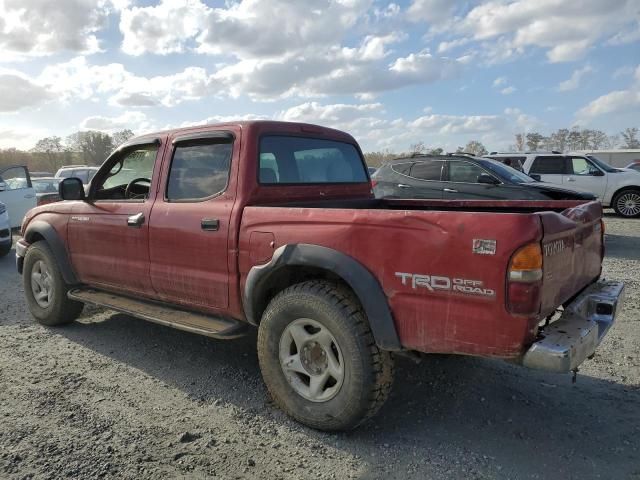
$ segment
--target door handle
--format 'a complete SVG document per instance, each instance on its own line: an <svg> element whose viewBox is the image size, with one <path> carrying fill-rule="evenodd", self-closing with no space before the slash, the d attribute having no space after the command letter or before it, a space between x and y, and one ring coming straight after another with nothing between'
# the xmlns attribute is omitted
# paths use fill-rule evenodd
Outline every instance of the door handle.
<svg viewBox="0 0 640 480"><path fill-rule="evenodd" d="M398 184L397 186L400 188L411 188L410 185L404 184Z"/></svg>
<svg viewBox="0 0 640 480"><path fill-rule="evenodd" d="M129 227L140 228L144 222L146 217L144 215L141 211L140 213L128 217L127 220L127 224Z"/></svg>
<svg viewBox="0 0 640 480"><path fill-rule="evenodd" d="M575 182L575 179L572 177L570 177L566 180L569 182Z"/></svg>
<svg viewBox="0 0 640 480"><path fill-rule="evenodd" d="M36 196L33 194L26 194L24 197L24 198L29 199L33 198Z"/></svg>
<svg viewBox="0 0 640 480"><path fill-rule="evenodd" d="M458 193L458 190L448 188L444 188L443 191L445 192L454 193Z"/></svg>
<svg viewBox="0 0 640 480"><path fill-rule="evenodd" d="M201 226L202 230L211 231L217 231L219 228L219 219L203 218L201 221Z"/></svg>

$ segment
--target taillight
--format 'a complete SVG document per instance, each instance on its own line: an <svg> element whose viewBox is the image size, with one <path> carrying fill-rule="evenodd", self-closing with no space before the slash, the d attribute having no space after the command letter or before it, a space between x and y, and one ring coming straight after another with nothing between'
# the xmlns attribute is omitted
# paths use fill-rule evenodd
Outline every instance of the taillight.
<svg viewBox="0 0 640 480"><path fill-rule="evenodd" d="M378 181L373 179L372 178L371 183L372 188L375 188L378 182Z"/></svg>
<svg viewBox="0 0 640 480"><path fill-rule="evenodd" d="M510 260L507 276L507 307L513 313L521 315L534 315L538 313L540 306L543 271L543 260L542 251L539 243L531 243L517 250Z"/></svg>

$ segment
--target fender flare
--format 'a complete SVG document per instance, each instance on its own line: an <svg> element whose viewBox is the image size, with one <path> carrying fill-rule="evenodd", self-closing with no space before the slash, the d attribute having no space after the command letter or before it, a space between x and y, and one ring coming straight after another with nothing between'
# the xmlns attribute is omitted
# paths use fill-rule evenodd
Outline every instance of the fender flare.
<svg viewBox="0 0 640 480"><path fill-rule="evenodd" d="M41 235L47 243L53 254L65 282L70 285L74 285L79 283L68 256L64 243L55 229L48 222L36 220L37 221L30 222L25 231L24 238L31 245L36 234Z"/></svg>
<svg viewBox="0 0 640 480"><path fill-rule="evenodd" d="M260 300L269 286L269 279L280 269L286 267L311 267L323 269L340 277L353 291L362 305L366 315L377 345L384 350L398 351L402 349L385 293L375 276L359 262L353 258L336 250L321 246L309 244L287 244L276 249L271 260L266 264L252 267L248 274L244 287L243 302L244 311L248 321L256 325L259 323L258 313Z"/></svg>

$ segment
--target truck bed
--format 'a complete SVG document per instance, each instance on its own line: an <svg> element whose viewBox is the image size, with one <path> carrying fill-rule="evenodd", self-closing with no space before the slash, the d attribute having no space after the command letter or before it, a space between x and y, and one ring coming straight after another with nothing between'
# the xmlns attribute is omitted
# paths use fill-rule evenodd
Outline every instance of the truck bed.
<svg viewBox="0 0 640 480"><path fill-rule="evenodd" d="M539 322L576 295L599 276L602 255L601 206L598 202L560 201L457 201L374 199L365 200L300 201L245 207L240 228L239 268L242 286L251 267L268 261L274 249L287 244L313 244L335 249L354 258L375 275L387 296L399 336L404 347L425 352L443 352L512 358L522 354L523 348L534 342ZM518 316L507 310L506 275L511 256L520 248L531 243L539 243L545 253L540 307L536 315ZM457 282L475 286L472 294L416 286L407 281L415 276L441 278L452 285ZM473 251L476 239L496 243L493 254L483 254Z"/></svg>

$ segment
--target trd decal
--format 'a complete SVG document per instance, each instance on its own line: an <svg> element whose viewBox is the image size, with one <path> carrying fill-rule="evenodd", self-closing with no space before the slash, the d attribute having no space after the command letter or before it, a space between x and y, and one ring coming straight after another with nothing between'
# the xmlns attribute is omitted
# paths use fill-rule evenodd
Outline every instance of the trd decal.
<svg viewBox="0 0 640 480"><path fill-rule="evenodd" d="M495 296L495 290L488 288L484 288L483 282L478 280L445 277L445 276L426 275L400 272L396 272L395 276L400 278L402 285L409 286L413 289L424 288L431 292L442 291L446 291L491 297Z"/></svg>

